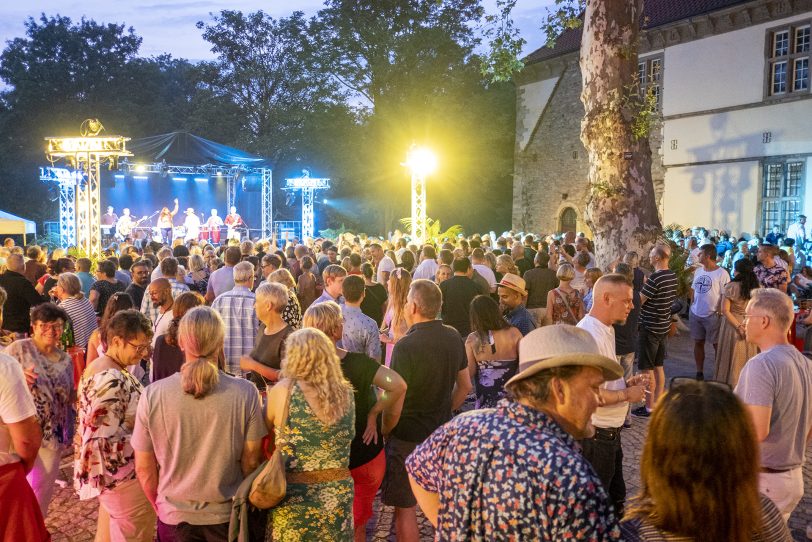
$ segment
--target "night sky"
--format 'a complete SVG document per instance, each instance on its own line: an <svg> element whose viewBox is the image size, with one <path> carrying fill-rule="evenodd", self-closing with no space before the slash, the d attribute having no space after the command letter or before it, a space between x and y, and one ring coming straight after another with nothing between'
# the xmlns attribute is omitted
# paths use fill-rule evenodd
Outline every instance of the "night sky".
<svg viewBox="0 0 812 542"><path fill-rule="evenodd" d="M139 54L147 57L169 52L173 57L194 60L212 59L212 54L194 24L198 21L211 21L209 14L229 9L251 12L261 9L276 17L288 16L294 10L302 10L308 15L314 15L323 4L321 0L270 1L254 0L223 1L213 0L138 0L122 2L113 2L109 0L36 0L30 3L5 0L0 3L0 40L5 48L5 41L24 35L24 21L29 17L38 18L41 13L51 16L59 14L78 21L82 16L106 23L113 22L133 26L137 34L144 39ZM553 4L553 0L519 0L513 15L527 43L524 52L528 53L543 45L543 37L539 28L546 6ZM487 10L493 11L496 0L482 0Z"/></svg>

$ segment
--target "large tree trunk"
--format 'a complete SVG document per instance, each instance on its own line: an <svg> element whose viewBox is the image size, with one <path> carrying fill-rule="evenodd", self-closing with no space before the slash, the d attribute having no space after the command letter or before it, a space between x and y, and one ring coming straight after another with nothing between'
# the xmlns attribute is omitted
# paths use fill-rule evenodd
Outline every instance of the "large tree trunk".
<svg viewBox="0 0 812 542"><path fill-rule="evenodd" d="M636 138L631 127L640 102L632 95L637 69L637 50L642 0L587 0L580 57L583 86L581 99L586 109L581 128L581 138L589 157L589 188L586 211L586 220L593 233L598 264L603 268L629 250L635 250L643 257L661 232L651 176L651 150L647 136Z"/></svg>

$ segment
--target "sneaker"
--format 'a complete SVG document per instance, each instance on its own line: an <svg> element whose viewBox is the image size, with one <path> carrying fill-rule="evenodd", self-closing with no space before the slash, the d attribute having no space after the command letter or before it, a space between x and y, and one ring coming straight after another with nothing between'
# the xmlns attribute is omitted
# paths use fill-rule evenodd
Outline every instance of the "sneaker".
<svg viewBox="0 0 812 542"><path fill-rule="evenodd" d="M704 381L704 373L702 372L697 372L696 375L696 380L699 381Z"/></svg>
<svg viewBox="0 0 812 542"><path fill-rule="evenodd" d="M630 412L634 415L640 417L649 417L651 413L647 410L646 406L643 405L634 409Z"/></svg>

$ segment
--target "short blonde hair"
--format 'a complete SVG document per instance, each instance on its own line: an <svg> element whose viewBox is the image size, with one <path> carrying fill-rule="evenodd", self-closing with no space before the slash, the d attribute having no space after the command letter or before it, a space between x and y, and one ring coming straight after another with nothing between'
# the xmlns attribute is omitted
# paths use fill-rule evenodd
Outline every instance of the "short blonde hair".
<svg viewBox="0 0 812 542"><path fill-rule="evenodd" d="M794 316L794 307L791 299L788 295L777 289L771 288L755 288L750 293L750 300L748 304L748 308L764 311L774 320L776 325L785 332L789 330Z"/></svg>
<svg viewBox="0 0 812 542"><path fill-rule="evenodd" d="M288 269L281 268L274 271L269 275L268 280L271 282L278 283L283 285L290 290L295 289L295 283L293 277Z"/></svg>
<svg viewBox="0 0 812 542"><path fill-rule="evenodd" d="M572 265L567 263L562 263L564 264L559 265L556 275L560 281L570 281L574 279L575 275L575 271Z"/></svg>
<svg viewBox="0 0 812 542"><path fill-rule="evenodd" d="M275 312L281 313L287 305L289 298L288 291L283 284L272 282L265 282L258 287L255 293L257 304L261 304L269 301Z"/></svg>
<svg viewBox="0 0 812 542"><path fill-rule="evenodd" d="M319 418L326 421L328 425L335 425L353 406L353 389L342 373L340 361L333 343L322 331L312 328L305 328L294 332L287 337L285 356L281 365L281 371L284 378L300 380L309 384L316 391L316 412Z"/></svg>
<svg viewBox="0 0 812 542"><path fill-rule="evenodd" d="M205 268L205 263L201 255L199 254L192 254L189 258L188 262L190 271L194 272L199 271Z"/></svg>
<svg viewBox="0 0 812 542"><path fill-rule="evenodd" d="M197 358L193 361L188 361L181 367L181 381L184 392L191 395L196 399L203 398L216 388L219 382L219 371L222 367L222 355L225 332L225 328L222 318L215 310L207 306L199 306L193 308L186 313L180 321L177 342L186 355Z"/></svg>
<svg viewBox="0 0 812 542"><path fill-rule="evenodd" d="M305 311L303 318L303 327L318 329L323 332L329 337L333 338L338 336L343 323L342 318L342 312L340 306L336 303L332 301L325 302L312 305Z"/></svg>
<svg viewBox="0 0 812 542"><path fill-rule="evenodd" d="M57 283L67 295L78 299L83 297L83 293L81 287L81 282L76 274L70 272L60 273L57 279Z"/></svg>

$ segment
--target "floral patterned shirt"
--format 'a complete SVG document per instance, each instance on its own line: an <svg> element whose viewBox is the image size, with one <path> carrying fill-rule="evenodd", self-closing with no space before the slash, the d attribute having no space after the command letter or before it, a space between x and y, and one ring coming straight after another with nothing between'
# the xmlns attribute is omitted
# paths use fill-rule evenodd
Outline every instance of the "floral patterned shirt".
<svg viewBox="0 0 812 542"><path fill-rule="evenodd" d="M761 286L765 288L779 288L783 285L787 284L789 280L788 274L786 269L777 264L769 268L766 267L760 263L754 267L754 272L758 279Z"/></svg>
<svg viewBox="0 0 812 542"><path fill-rule="evenodd" d="M427 491L439 494L438 526L435 532L436 540L460 540L611 541L620 540L620 529L606 492L589 464L577 450L575 440L558 423L542 412L512 401L502 400L496 409L477 410L460 415L437 430L408 457L406 467L413 480Z"/></svg>
<svg viewBox="0 0 812 542"><path fill-rule="evenodd" d="M6 348L5 353L18 361L24 370L36 370L38 377L30 388L37 412L36 417L41 428L43 445L53 449L63 445L69 445L73 437L75 420L74 403L73 366L71 357L63 351L58 351L59 359L51 362L39 351L32 339L23 339L14 342Z"/></svg>
<svg viewBox="0 0 812 542"><path fill-rule="evenodd" d="M98 496L104 489L113 489L118 483L135 478L134 450L130 444L138 402L142 391L141 383L127 370L107 369L95 374L91 377L83 376L79 388L79 423L75 441L74 472L74 487L81 501Z"/></svg>

